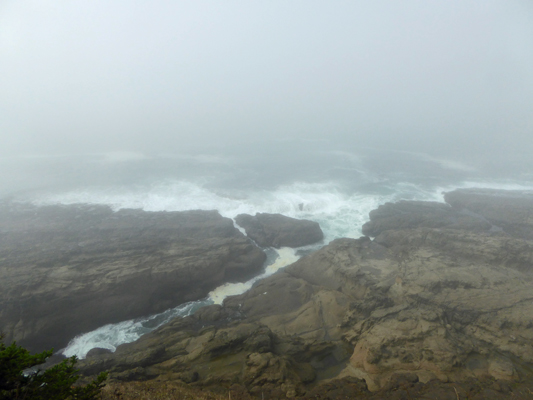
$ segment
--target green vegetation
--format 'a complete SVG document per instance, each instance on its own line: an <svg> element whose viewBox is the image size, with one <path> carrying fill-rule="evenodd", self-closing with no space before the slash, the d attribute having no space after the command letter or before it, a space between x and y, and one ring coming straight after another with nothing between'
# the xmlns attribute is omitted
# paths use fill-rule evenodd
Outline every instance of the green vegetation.
<svg viewBox="0 0 533 400"><path fill-rule="evenodd" d="M28 371L28 369L44 363L46 359L52 355L52 350L37 354L31 355L29 351L13 342L9 347L4 344L0 334L0 400L14 399L35 400L89 400L96 399L99 395L107 377L107 373L101 373L97 378L87 385L75 385L80 377L79 372L75 367L77 361L76 357L71 357L52 367L45 370Z"/></svg>

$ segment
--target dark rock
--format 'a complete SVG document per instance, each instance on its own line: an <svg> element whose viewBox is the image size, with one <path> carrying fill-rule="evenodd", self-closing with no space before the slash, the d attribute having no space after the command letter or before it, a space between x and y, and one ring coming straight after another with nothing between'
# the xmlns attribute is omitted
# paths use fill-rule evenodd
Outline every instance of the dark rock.
<svg viewBox="0 0 533 400"><path fill-rule="evenodd" d="M247 235L261 247L273 247L277 248L284 247L299 247L315 243L323 239L323 233L318 223L307 220L300 220L284 216L280 214L274 214L258 213L254 216L243 214L238 215L235 219L236 223L245 229Z"/></svg>
<svg viewBox="0 0 533 400"><path fill-rule="evenodd" d="M106 324L160 312L184 302L203 298L212 289L227 281L245 280L260 271L266 255L235 228L231 219L221 217L216 211L163 212L146 212L139 210L122 210L114 213L109 207L80 205L36 207L32 205L4 202L0 208L0 326L7 342L14 340L33 351L64 347L74 336Z"/></svg>
<svg viewBox="0 0 533 400"><path fill-rule="evenodd" d="M93 348L87 353L86 358L89 358L95 356L112 353L112 351L108 349L102 348Z"/></svg>

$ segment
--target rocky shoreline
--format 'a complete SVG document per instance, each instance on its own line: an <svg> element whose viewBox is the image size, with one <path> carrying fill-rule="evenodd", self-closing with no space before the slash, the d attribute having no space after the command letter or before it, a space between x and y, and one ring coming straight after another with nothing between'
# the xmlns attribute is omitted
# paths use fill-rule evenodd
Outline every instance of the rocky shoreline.
<svg viewBox="0 0 533 400"><path fill-rule="evenodd" d="M79 364L87 376L107 369L115 381L183 382L198 387L216 387L265 398L337 398L342 395L363 398L506 398L512 394L524 393L532 379L533 353L533 194L472 189L449 192L445 197L447 204L409 201L383 205L373 211L360 239L338 239L257 284L245 294L228 298L222 304L205 307L190 317L176 319L132 343L120 346L114 354L94 354ZM231 239L243 244L248 239L233 232Z"/></svg>
<svg viewBox="0 0 533 400"><path fill-rule="evenodd" d="M139 210L123 210L115 213L107 206L55 206L37 207L24 204L6 203L0 209L0 322L6 341L14 340L34 351L63 347L77 334L91 330L106 324L160 312L184 302L205 297L209 291L227 281L243 281L262 270L265 254L233 226L233 222L214 211L204 211L147 213Z"/></svg>
<svg viewBox="0 0 533 400"><path fill-rule="evenodd" d="M266 253L251 240L240 232L231 219L222 217L216 211L146 212L139 210L121 210L115 213L108 206L60 205L39 207L29 204L6 201L0 203L0 328L7 342L15 341L33 351L42 351L53 347L60 350L75 336L107 324L155 314L189 301L205 298L210 291L224 283L245 281L261 272L266 258ZM322 232L316 223L275 215L262 215L269 223L260 225L261 233L277 243L299 243L301 235L307 237L307 244L322 240Z"/></svg>

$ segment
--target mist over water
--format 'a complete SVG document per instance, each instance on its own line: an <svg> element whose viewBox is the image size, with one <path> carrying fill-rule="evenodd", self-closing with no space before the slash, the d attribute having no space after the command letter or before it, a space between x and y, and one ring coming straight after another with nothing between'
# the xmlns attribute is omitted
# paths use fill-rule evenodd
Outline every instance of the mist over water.
<svg viewBox="0 0 533 400"><path fill-rule="evenodd" d="M221 215L232 218L241 213L254 214L258 212L281 213L291 217L312 219L320 223L326 234L326 243L338 237L358 237L362 226L371 210L388 201L409 200L442 201L442 192L459 187L484 187L526 189L533 187L533 177L526 163L514 172L501 168L488 169L490 158L481 163L435 157L422 153L372 148L344 149L326 141L319 142L285 141L264 141L263 146L249 146L246 150L227 147L210 152L152 155L126 151L96 154L66 156L2 159L3 164L11 167L1 170L4 177L0 191L1 197L38 204L73 204L77 203L108 204L114 209L135 208L149 211L218 210Z"/></svg>
<svg viewBox="0 0 533 400"><path fill-rule="evenodd" d="M0 5L0 183L0 198L55 199L89 201L156 209L192 207L181 193L189 183L190 200L202 208L220 201L227 205L238 198L261 197L261 193L291 193L293 201L310 202L308 191L339 195L344 200L363 194L398 197L431 197L437 188L467 182L526 183L533 180L533 108L533 5L525 0L438 0L430 2L388 0L341 2L336 4L274 1L257 4L169 1L140 3L73 0L57 6L23 0ZM211 201L198 193L203 190L219 199ZM181 205L171 200L173 191L183 199ZM255 199L252 207L264 207ZM397 184L405 184L399 193Z"/></svg>

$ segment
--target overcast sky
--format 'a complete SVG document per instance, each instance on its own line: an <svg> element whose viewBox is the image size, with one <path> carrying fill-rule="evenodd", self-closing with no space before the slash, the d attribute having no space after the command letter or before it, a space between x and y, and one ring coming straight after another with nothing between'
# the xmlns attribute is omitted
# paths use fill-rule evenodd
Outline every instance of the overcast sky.
<svg viewBox="0 0 533 400"><path fill-rule="evenodd" d="M112 151L136 151L150 154L187 151L190 145L243 145L268 138L289 142L329 138L344 147L372 146L427 152L434 155L463 156L470 153L505 154L533 152L533 0L447 0L257 1L58 0L52 1L0 0L0 157L24 154L71 154Z"/></svg>

